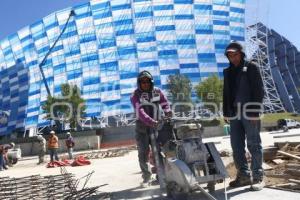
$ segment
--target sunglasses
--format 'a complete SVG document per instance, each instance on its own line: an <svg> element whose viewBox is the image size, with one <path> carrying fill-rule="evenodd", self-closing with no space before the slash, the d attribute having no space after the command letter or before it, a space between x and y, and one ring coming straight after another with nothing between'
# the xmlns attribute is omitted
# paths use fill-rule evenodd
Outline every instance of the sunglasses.
<svg viewBox="0 0 300 200"><path fill-rule="evenodd" d="M141 84L150 84L150 81L141 81Z"/></svg>
<svg viewBox="0 0 300 200"><path fill-rule="evenodd" d="M234 57L240 54L238 53L240 52L235 52L237 53L229 53L227 54L229 58L230 57Z"/></svg>

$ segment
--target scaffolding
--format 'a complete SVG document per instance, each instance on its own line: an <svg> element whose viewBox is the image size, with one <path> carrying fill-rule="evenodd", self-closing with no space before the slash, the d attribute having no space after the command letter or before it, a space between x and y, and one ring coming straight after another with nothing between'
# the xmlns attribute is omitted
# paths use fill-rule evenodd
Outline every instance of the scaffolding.
<svg viewBox="0 0 300 200"><path fill-rule="evenodd" d="M269 60L268 37L268 30L262 23L257 23L248 27L247 28L247 36L246 34L247 40L247 54L251 56L251 60L257 63L262 77L264 87L265 95L263 102L264 108L264 113L270 113L285 112L285 109L283 105L274 82Z"/></svg>

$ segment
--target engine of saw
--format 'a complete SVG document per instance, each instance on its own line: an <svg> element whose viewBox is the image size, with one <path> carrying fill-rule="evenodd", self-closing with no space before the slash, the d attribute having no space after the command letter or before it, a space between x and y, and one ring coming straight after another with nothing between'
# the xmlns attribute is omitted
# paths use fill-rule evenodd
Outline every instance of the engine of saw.
<svg viewBox="0 0 300 200"><path fill-rule="evenodd" d="M176 127L177 133L176 133L178 140L177 139L176 150L176 154L178 158L179 159L183 161L189 165L195 163L195 162L204 164L208 158L209 154L205 146L202 142L202 135L201 124L189 123L187 124L183 124Z"/></svg>

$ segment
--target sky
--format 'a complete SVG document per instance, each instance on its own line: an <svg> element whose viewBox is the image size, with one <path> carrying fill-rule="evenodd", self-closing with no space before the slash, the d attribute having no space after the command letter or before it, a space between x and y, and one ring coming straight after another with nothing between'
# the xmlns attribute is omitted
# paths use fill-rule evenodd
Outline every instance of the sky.
<svg viewBox="0 0 300 200"><path fill-rule="evenodd" d="M250 25L256 22L262 22L270 28L282 35L294 44L300 52L300 24L298 20L300 19L300 0L246 0L246 24ZM54 12L68 7L82 4L90 0L0 0L0 40L11 34L15 33L22 28L33 23Z"/></svg>
<svg viewBox="0 0 300 200"><path fill-rule="evenodd" d="M246 0L247 4L246 5L246 24L250 25L254 23L259 21L264 23L268 27L272 29L278 33L283 36L291 42L297 47L298 51L300 51L300 21L299 23L300 15L300 0L283 0L285 1L279 0Z"/></svg>

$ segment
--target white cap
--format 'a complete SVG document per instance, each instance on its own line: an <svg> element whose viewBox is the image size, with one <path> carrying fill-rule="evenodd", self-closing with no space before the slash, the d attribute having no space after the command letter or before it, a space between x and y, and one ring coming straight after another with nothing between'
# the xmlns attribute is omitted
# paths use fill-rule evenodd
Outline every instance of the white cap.
<svg viewBox="0 0 300 200"><path fill-rule="evenodd" d="M68 135L71 135L71 133L69 132L65 133Z"/></svg>
<svg viewBox="0 0 300 200"><path fill-rule="evenodd" d="M239 50L235 48L230 48L226 50L227 53L231 52L235 53L233 52L238 52Z"/></svg>
<svg viewBox="0 0 300 200"><path fill-rule="evenodd" d="M50 130L50 134L55 134L55 131L52 130L51 132Z"/></svg>

